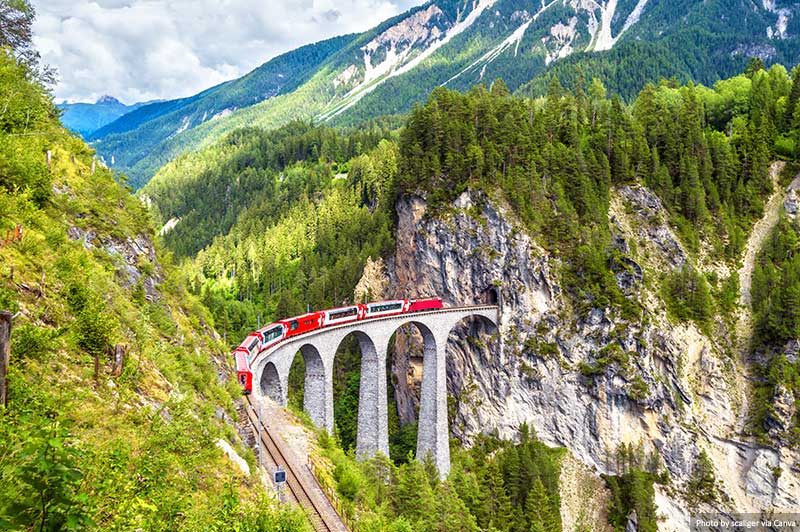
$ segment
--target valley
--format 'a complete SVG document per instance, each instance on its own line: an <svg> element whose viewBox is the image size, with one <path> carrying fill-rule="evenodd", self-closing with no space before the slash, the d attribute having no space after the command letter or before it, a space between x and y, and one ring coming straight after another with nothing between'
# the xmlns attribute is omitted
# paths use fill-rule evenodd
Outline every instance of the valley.
<svg viewBox="0 0 800 532"><path fill-rule="evenodd" d="M15 235L0 242L0 308L14 316L0 381L9 394L0 416L0 528L11 530L184 530L414 532L688 531L697 515L792 514L800 510L800 227L796 189L800 174L800 6L792 2L610 0L606 2L503 0L431 0L368 30L307 45L272 59L248 74L187 97L127 107L110 97L78 109L99 121L105 105L123 114L78 135L54 102L52 81L25 39L0 47L0 234ZM31 24L33 8L0 8L0 39L9 36L8 11ZM277 465L286 469L289 486L276 491Z"/></svg>
<svg viewBox="0 0 800 532"><path fill-rule="evenodd" d="M795 5L783 7L733 0L699 4L683 1L666 5L621 1L607 3L527 0L440 0L413 9L362 34L345 36L303 47L276 58L243 77L188 98L152 104L120 118L88 137L107 163L127 174L137 188L143 186L161 167L182 152L204 148L245 124L274 129L294 118L322 121L336 125L355 126L382 116L406 113L439 85L461 90L502 77L511 90L536 97L545 93L548 77L554 73L571 88L579 76L601 79L612 92L630 100L647 82L671 77L710 84L739 71L750 56L794 66L798 62ZM726 14L752 8L750 17L732 17ZM687 28L678 24L676 13L693 22Z"/></svg>

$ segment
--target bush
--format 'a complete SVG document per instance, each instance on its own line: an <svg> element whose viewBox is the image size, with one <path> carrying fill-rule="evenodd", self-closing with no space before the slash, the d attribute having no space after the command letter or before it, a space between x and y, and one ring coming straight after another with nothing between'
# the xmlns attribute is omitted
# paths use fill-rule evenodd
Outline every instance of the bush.
<svg viewBox="0 0 800 532"><path fill-rule="evenodd" d="M17 312L19 308L17 301L17 294L13 291L4 287L0 287L0 310L4 310L9 311L13 313Z"/></svg>
<svg viewBox="0 0 800 532"><path fill-rule="evenodd" d="M41 359L54 350L53 344L55 337L54 331L30 324L16 325L12 327L11 342L11 355L13 359Z"/></svg>
<svg viewBox="0 0 800 532"><path fill-rule="evenodd" d="M77 342L79 347L91 355L98 356L103 354L111 344L112 338L114 336L117 324L115 319L106 311L105 306L98 302L93 302L85 307L78 315L76 326Z"/></svg>
<svg viewBox="0 0 800 532"><path fill-rule="evenodd" d="M798 153L796 143L794 138L782 136L778 136L775 141L775 151L777 155L782 156L788 158L792 158L796 157Z"/></svg>
<svg viewBox="0 0 800 532"><path fill-rule="evenodd" d="M706 503L711 504L717 502L719 497L716 485L716 481L713 466L705 451L702 449L698 456L693 469L691 478L687 485L687 500L692 507L696 507L701 503Z"/></svg>

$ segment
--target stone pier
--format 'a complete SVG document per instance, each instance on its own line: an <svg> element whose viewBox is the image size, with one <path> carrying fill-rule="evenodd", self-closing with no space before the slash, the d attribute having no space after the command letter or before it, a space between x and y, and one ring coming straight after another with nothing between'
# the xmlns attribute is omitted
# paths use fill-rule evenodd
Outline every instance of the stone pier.
<svg viewBox="0 0 800 532"><path fill-rule="evenodd" d="M295 356L300 352L305 364L305 385L304 408L315 425L333 432L333 364L337 349L347 336L353 335L359 343L361 354L361 378L360 382L356 457L365 460L377 453L389 454L388 432L387 379L386 355L392 335L403 325L412 324L422 333L424 345L423 372L417 447L417 458L421 460L430 455L443 479L450 473L449 428L447 412L446 351L448 337L453 328L464 318L476 316L488 321L494 326L498 323L498 306L476 306L452 308L372 319L326 328L289 339L260 354L251 364L254 375L254 395L267 397L286 407L288 396L288 374Z"/></svg>

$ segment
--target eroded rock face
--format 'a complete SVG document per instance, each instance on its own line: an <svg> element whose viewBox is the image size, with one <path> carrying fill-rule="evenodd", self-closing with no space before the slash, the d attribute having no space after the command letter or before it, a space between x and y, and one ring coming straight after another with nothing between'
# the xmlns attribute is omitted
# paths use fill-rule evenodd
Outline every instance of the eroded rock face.
<svg viewBox="0 0 800 532"><path fill-rule="evenodd" d="M142 234L132 238L128 237L124 240L110 236L101 238L98 245L96 232L91 228L83 230L76 226L70 226L67 231L67 235L70 240L81 240L83 245L87 249L98 246L105 250L115 261L116 272L124 287L131 287L141 280L145 293L145 298L150 302L160 299L158 288L163 279L163 273L158 262L153 242L149 236ZM142 263L152 264L152 272L142 272Z"/></svg>
<svg viewBox="0 0 800 532"><path fill-rule="evenodd" d="M669 323L659 296L645 287L649 268L680 267L688 257L668 225L660 200L644 188L625 188L614 192L610 216L618 250L639 249L618 283L645 308L640 321L623 321L616 310L596 308L582 314L570 309L559 285L559 262L526 234L508 207L477 194L463 193L445 215L428 213L424 198L407 196L397 204L398 228L396 253L388 265L391 295L409 297L442 296L447 306L495 302L500 305L502 349L490 326L478 321L463 324L471 330L451 334L448 349L448 390L457 401L450 431L467 444L477 433L497 431L501 437L514 438L521 423L528 422L545 443L567 447L574 456L597 472L616 473L615 452L623 444L641 445L646 455L669 471L675 490L659 494L660 506L675 530L688 529L688 514L679 513L681 490L690 479L700 450L706 450L732 509L756 511L789 503L798 504L799 491L788 491L797 484L797 451L738 443L732 434L737 418L730 373L736 369L722 352L719 339L707 337L694 326ZM414 389L421 374L412 336L398 340L393 367L397 398L403 421L413 419ZM776 467L783 472L776 482Z"/></svg>

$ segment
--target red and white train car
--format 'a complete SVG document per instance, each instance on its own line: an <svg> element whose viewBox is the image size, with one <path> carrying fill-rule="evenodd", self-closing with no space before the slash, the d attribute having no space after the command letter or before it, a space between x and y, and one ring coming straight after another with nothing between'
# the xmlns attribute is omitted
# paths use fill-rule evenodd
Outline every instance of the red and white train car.
<svg viewBox="0 0 800 532"><path fill-rule="evenodd" d="M245 339L234 351L234 357L236 362L238 382L242 385L244 394L249 394L252 390L252 373L249 365L260 353L291 337L311 332L318 329L357 321L409 313L440 309L444 306L440 297L416 300L400 299L360 304L304 314L300 316L284 319L268 325L248 335Z"/></svg>

